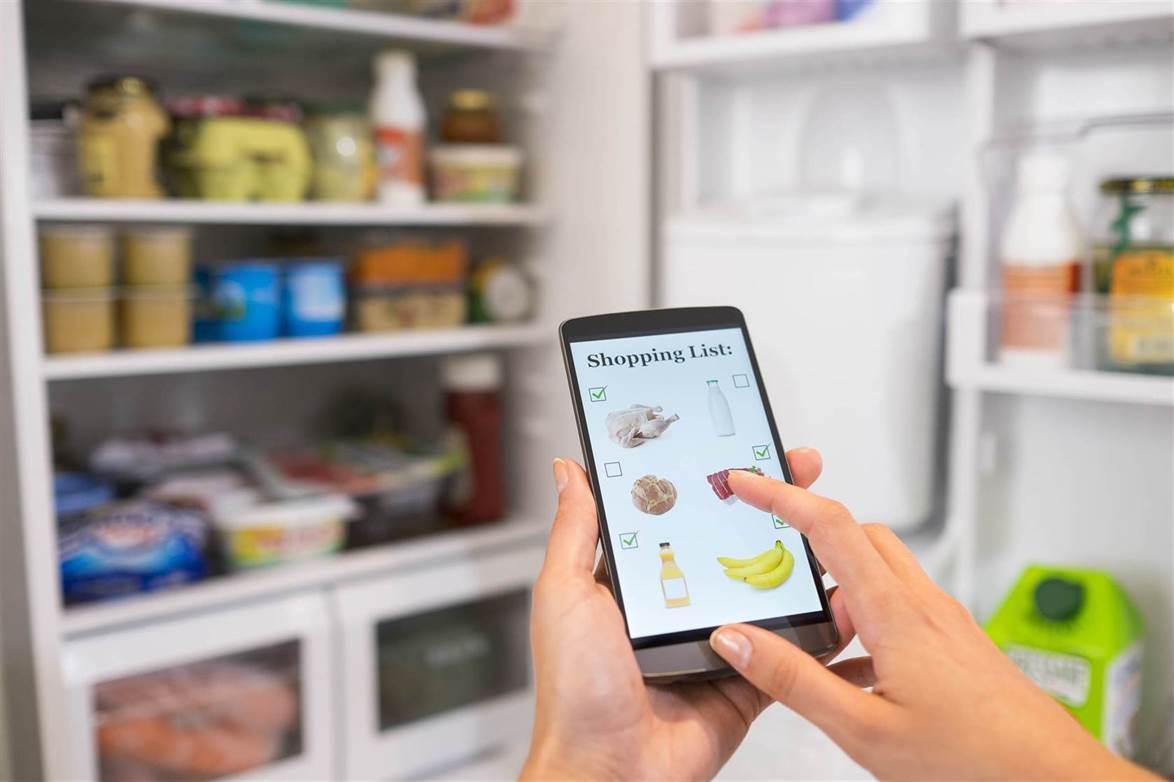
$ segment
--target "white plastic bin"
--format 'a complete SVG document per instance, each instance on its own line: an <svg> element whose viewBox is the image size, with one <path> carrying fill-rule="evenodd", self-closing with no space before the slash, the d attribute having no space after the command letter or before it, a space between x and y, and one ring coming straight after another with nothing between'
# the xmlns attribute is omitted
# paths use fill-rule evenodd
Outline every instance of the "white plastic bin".
<svg viewBox="0 0 1174 782"><path fill-rule="evenodd" d="M952 248L953 220L950 208L893 200L862 208L848 205L816 210L803 200L776 215L713 213L678 218L667 223L660 277L661 303L666 306L735 305L745 313L785 447L818 446L824 457L824 470L817 491L846 503L861 520L880 521L905 531L925 522L934 511L937 425L942 378L940 362L946 271Z"/></svg>

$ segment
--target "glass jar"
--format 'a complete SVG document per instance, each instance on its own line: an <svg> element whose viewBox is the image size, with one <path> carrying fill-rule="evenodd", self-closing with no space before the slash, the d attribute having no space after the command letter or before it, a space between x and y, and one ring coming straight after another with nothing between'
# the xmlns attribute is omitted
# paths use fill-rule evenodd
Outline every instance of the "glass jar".
<svg viewBox="0 0 1174 782"><path fill-rule="evenodd" d="M370 199L374 189L377 173L371 127L365 116L358 112L325 112L311 114L306 121L305 127L314 163L312 182L313 197L325 201L364 201Z"/></svg>
<svg viewBox="0 0 1174 782"><path fill-rule="evenodd" d="M489 144L500 143L500 130L494 98L488 91L467 89L453 92L450 96L448 105L442 121L440 134L443 141L450 143Z"/></svg>
<svg viewBox="0 0 1174 782"><path fill-rule="evenodd" d="M83 106L78 138L80 167L85 193L89 196L153 199L160 198L163 192L156 178L158 143L170 127L168 118L156 99L154 86L145 79L132 76L116 76L97 79L89 84Z"/></svg>
<svg viewBox="0 0 1174 782"><path fill-rule="evenodd" d="M1102 200L1093 250L1093 270L1095 291L1108 295L1101 367L1108 369L1174 374L1174 176L1121 178L1106 180L1101 185Z"/></svg>

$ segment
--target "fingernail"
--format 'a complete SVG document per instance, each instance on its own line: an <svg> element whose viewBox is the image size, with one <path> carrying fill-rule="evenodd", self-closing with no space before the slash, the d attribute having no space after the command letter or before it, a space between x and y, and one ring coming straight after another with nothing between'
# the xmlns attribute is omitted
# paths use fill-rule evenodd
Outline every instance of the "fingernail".
<svg viewBox="0 0 1174 782"><path fill-rule="evenodd" d="M566 464L560 457L553 460L553 472L557 492L560 494L567 484L569 477Z"/></svg>
<svg viewBox="0 0 1174 782"><path fill-rule="evenodd" d="M711 647L721 656L736 668L744 668L749 662L752 650L752 645L747 637L736 631L728 629L719 629L710 638Z"/></svg>

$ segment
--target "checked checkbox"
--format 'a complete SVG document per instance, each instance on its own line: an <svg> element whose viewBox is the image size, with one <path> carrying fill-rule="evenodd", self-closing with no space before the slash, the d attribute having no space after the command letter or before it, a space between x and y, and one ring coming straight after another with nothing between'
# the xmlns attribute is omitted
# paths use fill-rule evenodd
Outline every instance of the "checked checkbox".
<svg viewBox="0 0 1174 782"><path fill-rule="evenodd" d="M622 467L620 462L608 462L604 464L606 478L607 477L613 478L622 476Z"/></svg>
<svg viewBox="0 0 1174 782"><path fill-rule="evenodd" d="M733 374L732 379L734 388L748 388L750 385L748 375L744 374Z"/></svg>
<svg viewBox="0 0 1174 782"><path fill-rule="evenodd" d="M638 548L638 533L634 532L628 533L620 533L619 537L621 549L634 549Z"/></svg>
<svg viewBox="0 0 1174 782"><path fill-rule="evenodd" d="M778 517L772 515L772 519L773 525L775 529L785 529L789 527L789 525Z"/></svg>
<svg viewBox="0 0 1174 782"><path fill-rule="evenodd" d="M606 401L607 398L606 393L606 386L602 387L592 387L588 389L589 393L589 397L592 402Z"/></svg>
<svg viewBox="0 0 1174 782"><path fill-rule="evenodd" d="M752 447L754 458L757 461L771 460L770 447L769 443L763 445L756 445Z"/></svg>

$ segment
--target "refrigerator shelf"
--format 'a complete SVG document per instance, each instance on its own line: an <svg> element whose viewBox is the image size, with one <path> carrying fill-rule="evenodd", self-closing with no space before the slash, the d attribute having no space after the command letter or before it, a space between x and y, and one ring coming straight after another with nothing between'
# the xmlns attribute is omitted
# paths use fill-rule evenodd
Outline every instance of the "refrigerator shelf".
<svg viewBox="0 0 1174 782"><path fill-rule="evenodd" d="M983 291L957 290L950 294L948 309L948 348L947 379L953 388L970 388L993 392L1174 408L1174 376L1143 374L1097 368L1096 342L1122 321L1111 318L1104 297L1079 297L1068 312L1070 338L1066 344L1066 361L1053 367L1019 365L999 363L997 346L998 326L1003 303L999 297ZM1163 329L1169 318L1159 317L1149 321L1144 330ZM1042 304L1040 313L1045 317L1056 315Z"/></svg>
<svg viewBox="0 0 1174 782"><path fill-rule="evenodd" d="M330 586L418 567L422 564L467 558L475 553L500 548L515 548L526 542L541 540L550 525L546 519L515 518L492 524L439 533L405 541L321 558L302 563L274 567L212 579L189 586L116 601L67 608L63 614L62 631L66 637L76 637L186 614L238 606L245 602L311 589Z"/></svg>
<svg viewBox="0 0 1174 782"><path fill-rule="evenodd" d="M544 210L529 204L478 204L432 203L409 207L397 207L371 203L302 202L298 203L247 203L170 199L150 201L89 198L76 197L42 200L34 204L33 213L38 220L135 223L174 223L219 225L396 226L532 226L546 222L548 217Z"/></svg>
<svg viewBox="0 0 1174 782"><path fill-rule="evenodd" d="M423 356L539 345L553 337L553 331L537 325L476 325L444 330L422 330L386 333L353 333L313 339L285 339L248 343L210 343L172 349L146 350L119 350L102 353L49 355L42 360L42 375L48 381L74 380L89 378L137 376L330 363L414 356Z"/></svg>
<svg viewBox="0 0 1174 782"><path fill-rule="evenodd" d="M1074 45L1090 46L1135 43L1146 41L1165 41L1174 39L1174 9L1167 0L1119 0L1115 2L1100 0L1071 0L1061 3L1020 0L1013 3L996 0L970 0L962 4L961 33L964 38L991 40L1013 48L1036 49L1058 49Z"/></svg>
<svg viewBox="0 0 1174 782"><path fill-rule="evenodd" d="M347 34L398 42L500 50L539 50L546 47L546 36L539 31L511 25L481 26L455 21L431 19L406 15L317 6L307 3L279 2L275 0L86 0L91 3L114 4L196 16L275 24L317 32Z"/></svg>
<svg viewBox="0 0 1174 782"><path fill-rule="evenodd" d="M954 38L953 4L947 3L906 3L899 0L880 0L852 20L771 29L735 34L712 35L707 33L705 21L697 11L702 4L686 0L654 4L654 36L651 63L654 70L728 74L751 73L777 67L799 67L857 61L870 62L885 58L940 54L950 51Z"/></svg>

